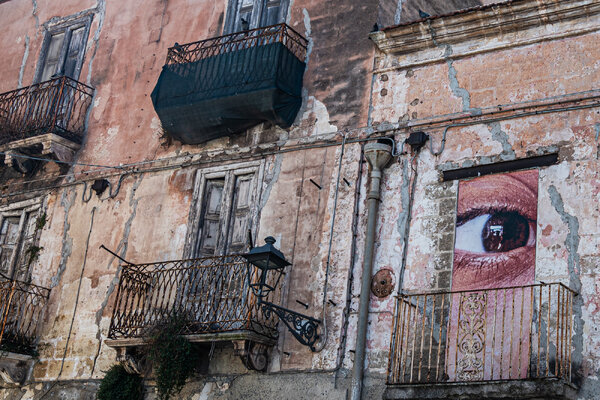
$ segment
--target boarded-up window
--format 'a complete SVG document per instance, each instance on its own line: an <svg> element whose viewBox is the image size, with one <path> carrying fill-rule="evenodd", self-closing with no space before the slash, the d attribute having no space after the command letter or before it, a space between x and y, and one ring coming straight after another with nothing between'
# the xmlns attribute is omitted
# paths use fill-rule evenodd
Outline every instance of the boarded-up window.
<svg viewBox="0 0 600 400"><path fill-rule="evenodd" d="M230 0L227 13L227 20L224 26L224 34L231 33L272 25L285 22L288 5L288 0Z"/></svg>
<svg viewBox="0 0 600 400"><path fill-rule="evenodd" d="M248 248L248 231L253 231L258 197L258 181L260 168L252 166L218 171L199 172L197 179L197 204L193 214L192 240L193 246L190 256L199 257L245 252Z"/></svg>
<svg viewBox="0 0 600 400"><path fill-rule="evenodd" d="M38 68L36 75L36 82L42 82L58 76L67 76L77 80L82 67L89 28L91 21L90 17L81 19L47 29L42 48Z"/></svg>

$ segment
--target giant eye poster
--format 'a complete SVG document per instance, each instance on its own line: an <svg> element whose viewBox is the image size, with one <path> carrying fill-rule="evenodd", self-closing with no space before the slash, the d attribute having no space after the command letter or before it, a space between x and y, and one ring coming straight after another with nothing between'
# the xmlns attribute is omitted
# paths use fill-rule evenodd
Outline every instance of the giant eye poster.
<svg viewBox="0 0 600 400"><path fill-rule="evenodd" d="M535 255L537 218L538 170L528 170L502 174L490 175L460 182L459 187L452 282L452 303L448 339L448 356L453 362L448 365L448 379L456 381L481 381L525 378L529 362L529 342L521 339L530 337L533 293L531 286L535 278Z"/></svg>
<svg viewBox="0 0 600 400"><path fill-rule="evenodd" d="M466 181L460 181L459 188L452 286L452 290L481 289L528 285L534 283L535 271L535 255L537 212L537 194L538 170L527 170L495 175L489 175Z"/></svg>

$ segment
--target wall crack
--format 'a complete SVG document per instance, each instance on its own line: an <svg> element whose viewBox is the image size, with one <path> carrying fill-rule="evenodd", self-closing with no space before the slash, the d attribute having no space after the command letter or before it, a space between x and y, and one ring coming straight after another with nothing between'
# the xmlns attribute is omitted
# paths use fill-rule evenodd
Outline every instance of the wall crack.
<svg viewBox="0 0 600 400"><path fill-rule="evenodd" d="M471 107L470 93L465 88L461 87L458 81L456 69L453 64L454 60L452 58L453 50L451 45L438 43L435 30L431 26L431 21L428 19L428 24L433 44L437 47L444 50L443 58L444 58L448 67L448 71L449 85L452 92L455 96L461 99L462 103L462 111L467 112L473 115L479 115L482 113L481 108L477 108Z"/></svg>
<svg viewBox="0 0 600 400"><path fill-rule="evenodd" d="M61 205L63 206L65 215L64 215L62 243L61 256L57 272L51 279L50 289L52 289L58 285L66 268L66 263L72 252L72 239L69 235L68 232L70 228L69 216L69 212L76 199L76 190L65 190L61 197ZM70 197L68 194L70 191Z"/></svg>
<svg viewBox="0 0 600 400"><path fill-rule="evenodd" d="M498 142L502 145L502 152L500 155L501 160L515 160L516 156L515 152L508 140L509 138L508 134L502 130L500 122L492 122L487 124L488 129L491 133L493 139Z"/></svg>
<svg viewBox="0 0 600 400"><path fill-rule="evenodd" d="M116 288L118 283L121 270L121 266L119 262L112 280L108 288L104 299L95 315L95 323L98 327L96 337L98 340L98 347L94 358L90 375L92 378L96 367L97 360L100 354L102 345L101 319L110 297ZM132 224L137 212L137 208L139 200L135 198L135 194L143 179L143 174L141 173L132 186L129 202L131 209L131 213L124 226L123 236L116 249L114 250L123 258L125 258L128 247L128 240ZM116 258L112 255L107 264L106 270L110 270L111 265Z"/></svg>
<svg viewBox="0 0 600 400"><path fill-rule="evenodd" d="M568 233L564 243L568 253L568 262L569 284L571 288L580 294L575 296L573 302L574 323L573 346L572 360L574 365L575 370L583 364L583 331L585 322L582 317L583 299L581 293L582 285L580 275L580 257L578 253L578 248L580 239L579 232L579 223L578 218L566 212L564 207L564 203L562 197L554 185L548 187L548 191L552 205L561 218L562 222L566 224L568 228ZM573 380L575 384L579 385L577 373Z"/></svg>

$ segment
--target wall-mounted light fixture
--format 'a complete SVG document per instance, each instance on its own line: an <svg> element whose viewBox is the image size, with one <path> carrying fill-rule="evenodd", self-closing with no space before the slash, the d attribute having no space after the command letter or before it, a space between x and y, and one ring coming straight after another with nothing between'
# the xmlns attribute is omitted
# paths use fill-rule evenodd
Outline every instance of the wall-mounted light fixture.
<svg viewBox="0 0 600 400"><path fill-rule="evenodd" d="M318 328L321 321L317 319L298 313L265 300L268 295L275 290L280 281L285 267L291 265L285 258L282 252L277 249L273 246L276 240L270 236L265 239L266 244L262 246L253 248L249 253L242 255L248 261L247 268L247 274L248 284L251 289L253 294L258 298L258 304L266 319L270 318L272 313L275 313L286 326L296 339L302 344L308 346L311 350L315 351L314 345L319 340ZM252 281L251 264L260 270L258 281ZM268 280L268 274L277 274L273 279ZM269 285L267 282L275 281L273 285Z"/></svg>

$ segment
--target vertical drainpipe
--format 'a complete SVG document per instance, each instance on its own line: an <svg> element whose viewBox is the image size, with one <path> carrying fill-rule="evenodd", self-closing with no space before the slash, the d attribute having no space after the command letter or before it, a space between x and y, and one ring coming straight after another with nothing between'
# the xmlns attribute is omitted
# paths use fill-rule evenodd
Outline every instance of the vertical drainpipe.
<svg viewBox="0 0 600 400"><path fill-rule="evenodd" d="M363 270L362 275L358 319L357 335L352 379L351 396L351 400L360 400L361 396L364 371L367 329L368 323L371 277L372 272L373 256L377 219L378 208L380 199L380 185L382 177L382 171L387 165L392 157L392 150L389 145L380 143L369 143L364 146L365 157L369 163L370 177L370 186L367 201L368 210L367 223L367 228L363 260Z"/></svg>

